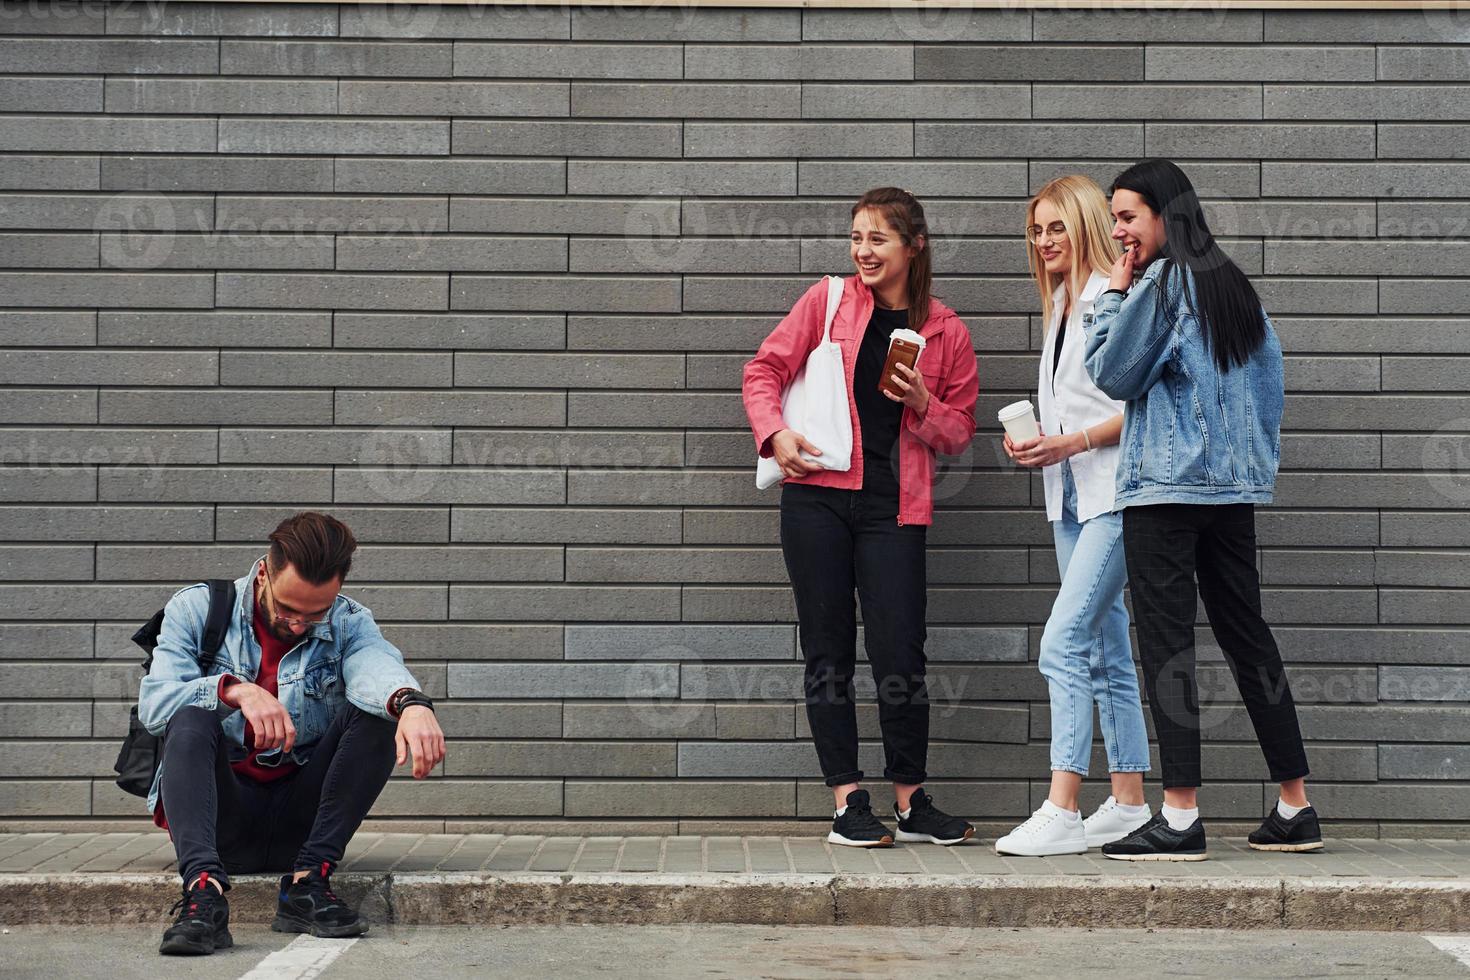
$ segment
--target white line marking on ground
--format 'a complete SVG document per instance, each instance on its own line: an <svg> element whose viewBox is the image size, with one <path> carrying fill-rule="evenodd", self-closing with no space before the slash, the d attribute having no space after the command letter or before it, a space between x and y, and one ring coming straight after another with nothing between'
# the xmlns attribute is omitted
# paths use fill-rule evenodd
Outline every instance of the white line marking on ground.
<svg viewBox="0 0 1470 980"><path fill-rule="evenodd" d="M1426 935L1422 937L1438 948L1453 956L1466 966L1470 968L1470 935Z"/></svg>
<svg viewBox="0 0 1470 980"><path fill-rule="evenodd" d="M287 946L270 954L243 976L240 980L311 980L321 975L331 963L359 940L355 937L348 939L322 939L303 934L298 936Z"/></svg>

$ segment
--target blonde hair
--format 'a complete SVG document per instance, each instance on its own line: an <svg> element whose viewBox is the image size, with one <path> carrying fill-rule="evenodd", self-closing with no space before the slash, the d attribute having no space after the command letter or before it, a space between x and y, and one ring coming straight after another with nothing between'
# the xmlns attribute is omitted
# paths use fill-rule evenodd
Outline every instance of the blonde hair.
<svg viewBox="0 0 1470 980"><path fill-rule="evenodd" d="M1025 228L1035 224L1035 211L1039 202L1048 200L1058 212L1072 248L1072 267L1069 274L1073 282L1084 279L1083 272L1109 274L1113 263L1121 254L1121 245L1109 236L1111 221L1107 201L1100 187L1091 178L1081 175L1067 175L1048 182L1027 204ZM1039 289L1044 322L1050 324L1053 314L1053 295L1064 276L1048 272L1036 246L1028 242L1028 262Z"/></svg>

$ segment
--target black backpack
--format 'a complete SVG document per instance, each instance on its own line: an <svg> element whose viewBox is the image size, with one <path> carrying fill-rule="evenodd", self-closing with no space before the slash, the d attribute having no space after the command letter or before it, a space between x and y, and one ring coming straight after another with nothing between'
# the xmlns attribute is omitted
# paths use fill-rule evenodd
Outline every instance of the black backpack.
<svg viewBox="0 0 1470 980"><path fill-rule="evenodd" d="M137 704L130 711L129 727L114 765L117 786L130 794L147 798L160 761L162 739L150 733L140 721ZM210 600L204 635L200 643L201 661L201 675L207 675L224 640L236 599L235 582L225 579L207 580ZM150 620L133 634L131 639L146 651L142 664L144 675L150 670L164 617L164 610L159 609Z"/></svg>

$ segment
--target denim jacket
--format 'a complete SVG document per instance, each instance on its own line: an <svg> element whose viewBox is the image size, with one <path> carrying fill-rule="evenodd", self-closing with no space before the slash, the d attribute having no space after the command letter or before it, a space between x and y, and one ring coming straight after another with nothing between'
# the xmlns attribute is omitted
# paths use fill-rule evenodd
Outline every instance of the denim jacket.
<svg viewBox="0 0 1470 980"><path fill-rule="evenodd" d="M1270 319L1264 314L1267 337L1246 363L1221 373L1191 302L1186 299L1184 281L1193 295L1193 275L1184 267L1168 276L1168 292L1160 311L1159 300L1168 259L1153 261L1125 298L1117 292L1104 292L1095 305L1093 331L1087 338L1085 368L1101 391L1126 403L1114 507L1166 503L1218 504L1271 502L1280 454L1280 423L1283 407L1283 369L1281 348Z"/></svg>
<svg viewBox="0 0 1470 980"><path fill-rule="evenodd" d="M283 657L277 671L278 698L290 715L297 733L290 760L303 765L344 701L370 713L392 721L386 703L395 690L421 687L404 665L402 653L383 637L369 609L340 593L321 624L308 630ZM262 654L253 629L254 585L263 556L244 578L236 580L237 601L224 640L205 677L200 675L199 654L209 602L208 585L194 584L175 593L168 602L151 667L141 684L139 718L150 732L162 736L171 717L182 707L195 705L218 713L232 760L246 757L244 715L219 701L218 690L222 674L253 682L258 673ZM277 749L260 754L257 761L264 766L280 765L283 753ZM156 811L160 780L156 776L147 801L149 813Z"/></svg>

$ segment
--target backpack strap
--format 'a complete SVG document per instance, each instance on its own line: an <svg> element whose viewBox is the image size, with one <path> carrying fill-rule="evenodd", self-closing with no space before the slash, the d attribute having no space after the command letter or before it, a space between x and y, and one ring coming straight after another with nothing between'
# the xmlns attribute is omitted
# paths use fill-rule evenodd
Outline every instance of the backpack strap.
<svg viewBox="0 0 1470 980"><path fill-rule="evenodd" d="M200 644L201 670L207 672L224 641L236 601L236 590L233 580L223 579L209 579L207 583L209 590L210 602L206 620L204 634Z"/></svg>

